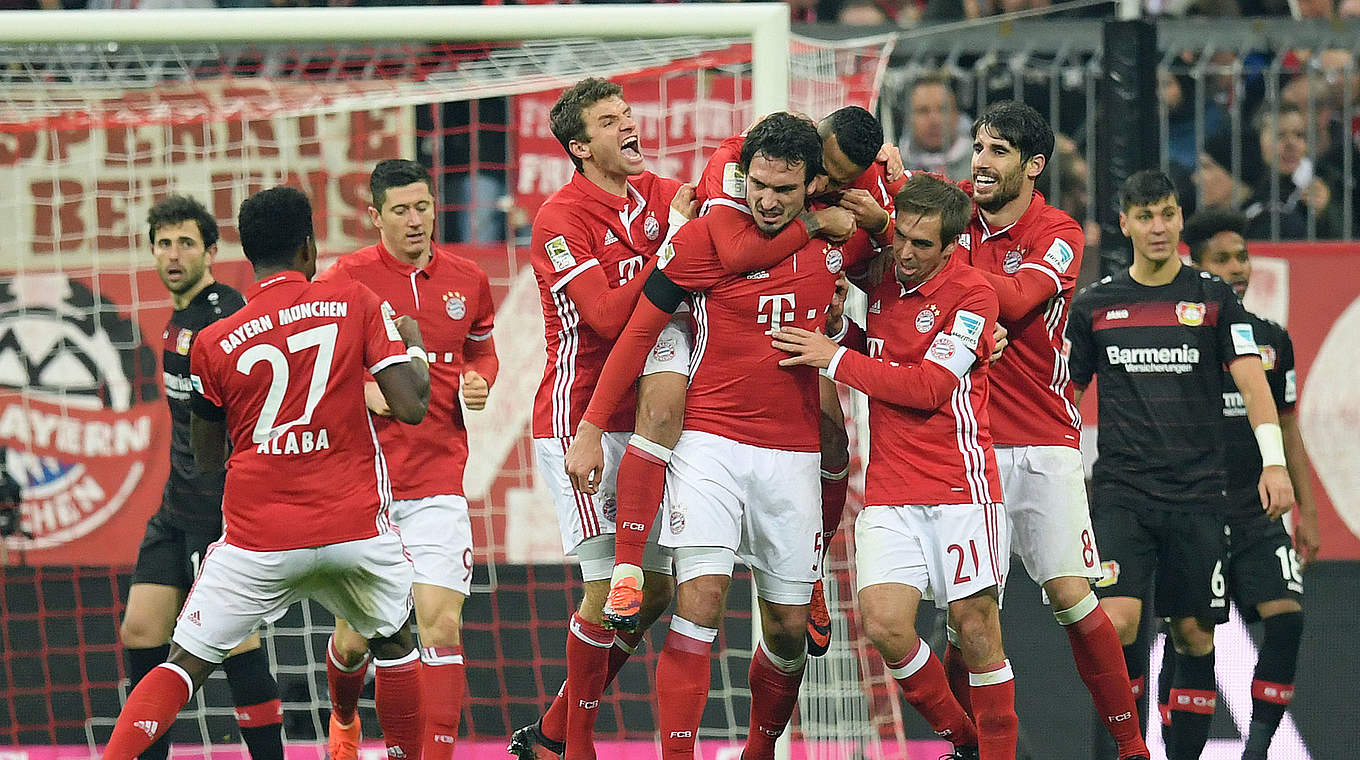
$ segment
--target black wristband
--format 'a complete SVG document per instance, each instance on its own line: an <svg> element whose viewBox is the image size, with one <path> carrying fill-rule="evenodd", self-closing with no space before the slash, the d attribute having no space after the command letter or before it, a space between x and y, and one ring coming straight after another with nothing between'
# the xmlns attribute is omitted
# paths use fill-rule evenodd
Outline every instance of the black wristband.
<svg viewBox="0 0 1360 760"><path fill-rule="evenodd" d="M653 271L645 282L643 288L643 295L654 305L659 309L668 313L674 313L689 296L689 292L677 285L667 277L663 271L658 269Z"/></svg>

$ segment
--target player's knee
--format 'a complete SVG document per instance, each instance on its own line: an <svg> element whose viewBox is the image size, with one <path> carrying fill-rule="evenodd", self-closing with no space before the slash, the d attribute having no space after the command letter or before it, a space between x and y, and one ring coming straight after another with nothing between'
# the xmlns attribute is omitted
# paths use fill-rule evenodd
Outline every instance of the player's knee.
<svg viewBox="0 0 1360 760"><path fill-rule="evenodd" d="M957 633L961 648L965 653L990 649L1000 642L999 612L994 599L990 596L981 595L952 603L949 609L949 617L950 625Z"/></svg>
<svg viewBox="0 0 1360 760"><path fill-rule="evenodd" d="M1174 646L1177 652L1192 656L1205 656L1214 650L1214 627L1212 623L1207 621L1201 621L1195 618L1183 618L1172 621L1171 632Z"/></svg>
<svg viewBox="0 0 1360 760"><path fill-rule="evenodd" d="M865 634L876 649L890 657L887 653L899 653L917 636L909 621L905 621L878 608L865 605L861 609L861 621Z"/></svg>
<svg viewBox="0 0 1360 760"><path fill-rule="evenodd" d="M436 611L429 619L419 623L420 637L423 646L432 646L449 647L461 645L461 610L451 604Z"/></svg>
<svg viewBox="0 0 1360 760"><path fill-rule="evenodd" d="M409 655L415 648L414 639L407 625L403 624L392 634L388 636L375 638L369 641L369 647L374 657L381 660L397 660Z"/></svg>
<svg viewBox="0 0 1360 760"><path fill-rule="evenodd" d="M677 398L668 393L651 393L644 399L639 399L635 428L636 433L653 442L672 449L677 443L681 433L683 421L684 398L682 394Z"/></svg>
<svg viewBox="0 0 1360 760"><path fill-rule="evenodd" d="M149 620L144 617L125 616L120 626L119 633L120 641L125 648L138 649L156 647L166 644L170 639L173 632L173 621Z"/></svg>
<svg viewBox="0 0 1360 760"><path fill-rule="evenodd" d="M689 621L708 627L719 627L725 612L726 587L729 579L718 576L700 576L677 586L676 605L677 614Z"/></svg>

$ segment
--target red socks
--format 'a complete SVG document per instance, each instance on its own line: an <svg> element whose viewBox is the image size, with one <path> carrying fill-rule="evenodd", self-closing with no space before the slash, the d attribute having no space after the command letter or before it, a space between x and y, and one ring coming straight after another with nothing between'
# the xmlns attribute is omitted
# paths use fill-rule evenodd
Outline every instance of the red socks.
<svg viewBox="0 0 1360 760"><path fill-rule="evenodd" d="M1015 693L1013 672L1008 659L969 673L970 691L979 738L979 760L1015 760L1018 741L1018 719L1014 709L1014 697Z"/></svg>
<svg viewBox="0 0 1360 760"><path fill-rule="evenodd" d="M615 631L613 645L610 650L604 688L608 688L629 658L634 654L639 643L644 636L644 632L625 633ZM567 700L564 684L541 719L540 729L546 738L555 741L565 741L566 731Z"/></svg>
<svg viewBox="0 0 1360 760"><path fill-rule="evenodd" d="M906 700L925 718L937 735L957 746L976 746L978 742L977 732L970 718L951 692L944 667L927 646L918 637L916 647L908 656L897 662L887 663L890 674L898 683Z"/></svg>
<svg viewBox="0 0 1360 760"><path fill-rule="evenodd" d="M566 647L568 673L566 689L566 726L565 739L567 748L562 760L593 760L595 756L593 734L614 638L613 631L586 621L577 614L572 615Z"/></svg>
<svg viewBox="0 0 1360 760"><path fill-rule="evenodd" d="M659 657L656 673L659 729L663 760L693 760L696 735L707 700L710 683L710 651L718 630L698 625L675 615Z"/></svg>
<svg viewBox="0 0 1360 760"><path fill-rule="evenodd" d="M421 668L421 700L425 713L422 748L424 760L451 760L457 736L466 687L462 646L448 647L425 647L420 650Z"/></svg>
<svg viewBox="0 0 1360 760"><path fill-rule="evenodd" d="M327 679L332 713L341 724L348 725L352 723L357 711L357 703L365 683L369 657L366 653L357 665L345 666L340 663L332 638L328 641L327 654Z"/></svg>
<svg viewBox="0 0 1360 760"><path fill-rule="evenodd" d="M847 498L849 465L837 473L828 473L825 469L821 471L822 520L822 551L824 557L827 552L830 544L839 529Z"/></svg>
<svg viewBox="0 0 1360 760"><path fill-rule="evenodd" d="M642 566L645 546L664 494L665 474L672 450L634 433L631 437L620 463L617 478L617 503L615 547L615 563Z"/></svg>
<svg viewBox="0 0 1360 760"><path fill-rule="evenodd" d="M1078 672L1091 695L1098 714L1117 743L1119 758L1149 754L1141 734L1140 723L1118 635L1107 615L1099 605L1093 593L1069 609L1055 612L1055 617L1067 633Z"/></svg>
<svg viewBox="0 0 1360 760"><path fill-rule="evenodd" d="M770 654L763 639L757 647L750 664L748 679L751 691L750 717L748 737L742 757L746 760L773 760L776 740L785 730L792 716L805 670L806 654L801 654L796 660L787 660Z"/></svg>
<svg viewBox="0 0 1360 760"><path fill-rule="evenodd" d="M943 667L946 673L950 690L971 720L975 716L972 709L968 669L963 658L961 651L954 640L955 635L952 629L948 629L948 639L943 660Z"/></svg>
<svg viewBox="0 0 1360 760"><path fill-rule="evenodd" d="M153 669L142 678L129 696L119 716L103 756L108 760L131 760L137 757L158 738L164 734L174 722L177 713L187 702L192 694L191 679L183 669L170 663L165 663Z"/></svg>
<svg viewBox="0 0 1360 760"><path fill-rule="evenodd" d="M421 676L419 654L413 649L408 655L394 660L373 659L376 667L375 690L376 711L390 760L419 760L422 751Z"/></svg>

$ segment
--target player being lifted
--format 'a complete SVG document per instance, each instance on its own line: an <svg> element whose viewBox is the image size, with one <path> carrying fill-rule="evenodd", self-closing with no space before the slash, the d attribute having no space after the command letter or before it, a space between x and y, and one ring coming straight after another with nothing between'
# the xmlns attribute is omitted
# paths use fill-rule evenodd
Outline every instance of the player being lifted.
<svg viewBox="0 0 1360 760"><path fill-rule="evenodd" d="M447 760L452 755L466 690L461 634L461 612L470 588L473 566L472 530L463 489L463 474L468 455L467 435L459 399L471 410L483 409L498 369L492 334L494 311L488 278L476 263L432 242L436 207L430 173L416 161L395 159L378 162L370 175L370 220L379 233L379 243L345 256L318 278L319 282L347 279L370 288L398 312L420 323L429 364L431 389L428 413L418 427L396 422L375 381L364 383L367 407L380 417L375 423L392 482L391 517L416 568L413 595L421 645L421 688L426 727L423 739L425 760ZM367 641L341 619L328 647L327 670L332 707L329 735L330 760L355 760L361 736L356 704L368 669Z"/></svg>
<svg viewBox="0 0 1360 760"><path fill-rule="evenodd" d="M1276 518L1294 506L1294 494L1285 465L1282 436L1251 321L1232 290L1214 275L1182 265L1177 251L1183 218L1172 181L1163 173L1150 170L1131 175L1120 190L1120 227L1134 246L1130 269L1101 280L1076 296L1067 330L1072 381L1082 390L1098 374L1099 453L1093 471L1093 522L1100 544L1104 575L1095 589L1125 648L1135 643L1146 595L1153 593L1155 616L1170 618L1176 661L1171 697L1170 756L1172 760L1197 759L1206 743L1215 700L1213 627L1228 617L1224 585L1224 456L1221 429L1224 366L1239 390L1264 463L1256 490L1266 514ZM1140 691L1145 677L1142 658L1125 649L1131 683Z"/></svg>
<svg viewBox="0 0 1360 760"><path fill-rule="evenodd" d="M873 115L863 108L851 106L836 110L817 126L823 145L824 182L820 186L818 202L848 211L857 227L872 232L875 244L885 248L891 243L892 187L900 187L901 167L895 148L884 145L882 129ZM635 627L640 607L642 575L638 564L662 495L666 466L679 434L678 427L665 439L634 434L619 466L620 492L616 563L603 616L607 625L627 631ZM848 441L843 413L835 384L827 380L821 381L821 499L823 515L822 553L835 535L845 505L849 466ZM849 231L824 209L804 214L772 241L734 245L725 240L714 241L724 270L734 274L769 269L816 235L843 241ZM710 159L696 192L706 214L721 217L720 229L743 230L739 217L746 214L744 180L739 161L745 135L726 139ZM814 589L808 628L809 655L820 656L829 648L830 621L820 579ZM683 415L685 384L659 389L672 394L664 399L659 392L650 396L652 406L674 409L669 416L679 420Z"/></svg>
<svg viewBox="0 0 1360 760"><path fill-rule="evenodd" d="M1261 622L1264 634L1252 682L1252 714L1242 760L1264 760L1273 737L1293 695L1295 670L1303 625L1303 571L1315 557L1321 542L1311 484L1311 466L1294 412L1297 396L1293 346L1289 334L1281 325L1247 312L1279 417L1287 466L1299 508L1299 521L1292 542L1281 521L1264 512L1257 488L1262 469L1260 452L1245 415L1245 405L1230 377L1224 378L1224 433L1227 492L1228 560L1223 573L1229 594L1247 622ZM1196 265L1224 280L1242 299L1251 281L1252 265L1245 240L1246 220L1240 213L1210 208L1187 220L1184 237ZM1159 698L1166 708L1175 667L1174 650L1167 651L1159 680Z"/></svg>
<svg viewBox="0 0 1360 760"><path fill-rule="evenodd" d="M825 335L783 326L774 336L774 346L792 354L782 364L826 368L830 377L865 392L870 398L870 456L866 479L866 506L856 520L858 600L865 629L908 699L939 733L957 746L955 757L1015 758L1017 738L1013 673L1002 647L998 602L1008 564L1007 526L989 428L988 379L998 305L992 286L954 252L973 210L965 193L944 179L920 173L912 176L896 199L895 272L869 293L868 321L863 331L850 324L842 347ZM919 603L928 590L939 608L947 608L967 667L976 728L950 690L943 666L912 629ZM835 334L846 328L828 325Z"/></svg>
<svg viewBox="0 0 1360 760"><path fill-rule="evenodd" d="M795 704L805 665L808 604L820 564L819 407L816 372L810 368L782 368L768 338L769 330L782 324L821 325L842 267L865 261L872 252L865 233L854 235L845 245L809 240L785 260L755 276L728 273L717 255L715 239L741 233L709 214L686 224L663 251L657 269L648 276L639 304L607 362L572 445L573 481L583 491L592 491L605 457L600 446L608 421L644 363L648 350L677 307L694 292L695 346L683 431L668 464L660 544L673 549L676 565L676 608L656 674L662 752L666 759L693 758L695 738L709 691L709 653L726 610L726 594L738 553L754 570L761 613L762 639L752 660L750 732L742 755L748 760L772 758L775 740L785 729ZM811 122L792 114L776 112L750 129L740 155L748 212L735 221L766 236L766 244L791 226L820 184L821 140Z"/></svg>
<svg viewBox="0 0 1360 760"><path fill-rule="evenodd" d="M390 485L375 431L363 405L365 372L374 375L397 420L417 424L426 413L429 385L419 331L409 318L394 325L388 308L371 291L353 283L309 283L316 263L310 203L300 191L282 187L259 192L242 203L238 222L242 245L257 277L244 308L204 328L191 351L191 437L197 464L205 473L221 471L231 452L222 505L226 532L209 550L175 627L169 660L147 674L129 696L104 753L106 759L130 760L168 730L180 708L224 658L262 623L279 619L294 601L308 596L345 619L370 642L376 657L378 716L391 757L420 757L419 662L407 624L412 566L387 518Z"/></svg>
<svg viewBox="0 0 1360 760"><path fill-rule="evenodd" d="M1055 146L1052 129L1031 106L1004 100L988 107L973 125L973 197L977 211L960 243L961 259L978 269L997 292L1000 322L1008 329L1010 345L990 371L991 430L1011 531L1011 549L1019 555L1031 577L1044 588L1057 620L1069 638L1077 668L1107 729L1116 739L1120 758L1147 758L1118 635L1091 591L1091 581L1100 578L1100 564L1088 506L1079 444L1081 427L1063 348L1064 333L1084 245L1082 226L1061 210L1049 205L1034 186ZM946 648L945 663L957 696L967 706L966 670L953 640Z"/></svg>
<svg viewBox="0 0 1360 760"><path fill-rule="evenodd" d="M205 473L196 468L190 443L190 348L202 328L238 310L246 302L236 290L214 280L211 270L217 251L218 227L211 213L197 199L172 195L155 203L148 215L149 236L158 274L171 295L173 311L165 330L162 366L172 423L170 453L171 467L158 512L148 521L128 595L119 637L127 653L129 679L133 688L149 672L167 659L175 620L209 545L221 537L224 472ZM253 633L223 661L242 736L254 760L282 760L282 711L277 688L258 635ZM165 760L169 749L168 739L162 737L141 753L143 760Z"/></svg>

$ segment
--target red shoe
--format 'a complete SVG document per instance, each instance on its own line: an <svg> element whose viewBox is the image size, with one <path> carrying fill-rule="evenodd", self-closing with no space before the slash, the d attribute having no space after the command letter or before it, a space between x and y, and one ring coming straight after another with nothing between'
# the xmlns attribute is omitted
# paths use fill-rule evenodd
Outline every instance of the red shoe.
<svg viewBox="0 0 1360 760"><path fill-rule="evenodd" d="M602 610L602 614L604 627L627 632L634 632L639 624L642 599L642 590L637 579L628 574L617 579L612 585Z"/></svg>
<svg viewBox="0 0 1360 760"><path fill-rule="evenodd" d="M823 582L819 579L814 585L810 603L806 634L808 654L814 657L820 657L826 654L829 649L831 638L831 624L829 612L824 595Z"/></svg>
<svg viewBox="0 0 1360 760"><path fill-rule="evenodd" d="M348 726L342 725L332 712L330 717L328 733L328 753L330 760L357 760L359 745L362 737L360 720L356 711L354 719Z"/></svg>

